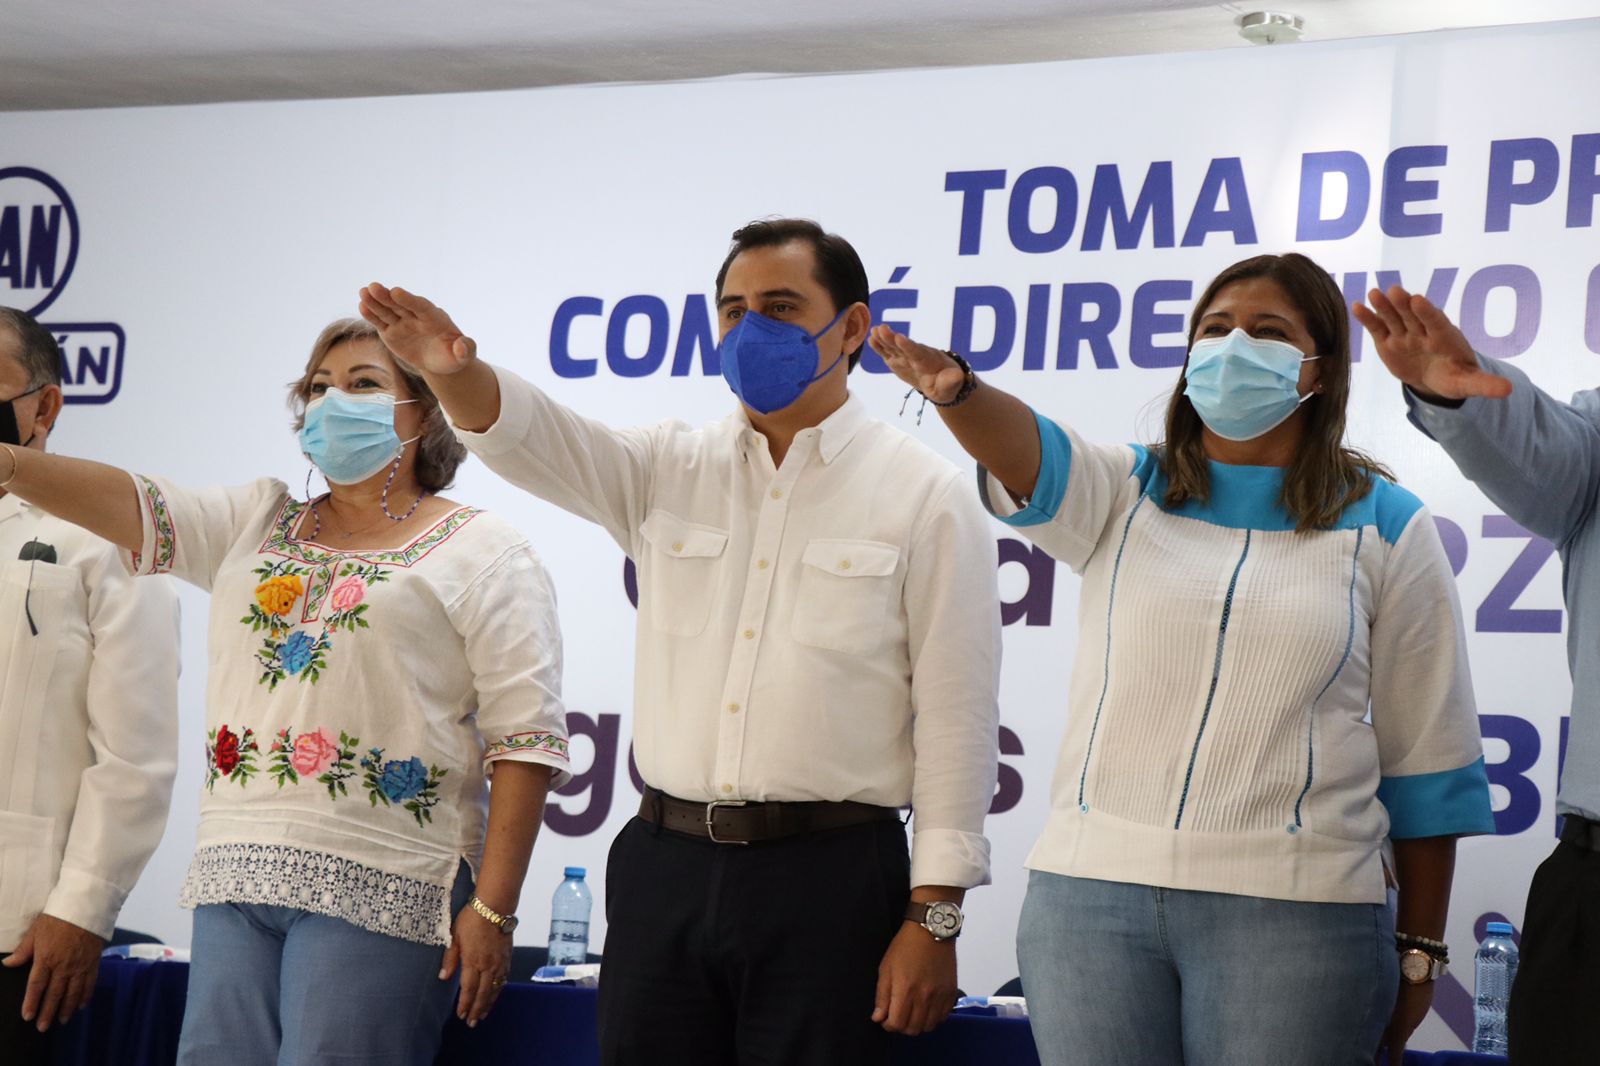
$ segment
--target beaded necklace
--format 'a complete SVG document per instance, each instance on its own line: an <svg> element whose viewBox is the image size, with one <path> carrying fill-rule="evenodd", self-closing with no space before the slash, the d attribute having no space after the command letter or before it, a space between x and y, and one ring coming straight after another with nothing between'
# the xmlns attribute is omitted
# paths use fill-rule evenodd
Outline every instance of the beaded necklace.
<svg viewBox="0 0 1600 1066"><path fill-rule="evenodd" d="M402 447L401 455L397 455L388 477L385 482L380 499L380 505L385 516L395 523L403 522L414 514L423 499L432 494L424 489L404 514L397 516L390 512L387 503L390 488L399 470L404 452ZM315 541L321 532L321 519L316 505L331 498L331 492L308 503L314 523L313 528L305 539ZM351 539L359 530L342 533L346 540Z"/></svg>

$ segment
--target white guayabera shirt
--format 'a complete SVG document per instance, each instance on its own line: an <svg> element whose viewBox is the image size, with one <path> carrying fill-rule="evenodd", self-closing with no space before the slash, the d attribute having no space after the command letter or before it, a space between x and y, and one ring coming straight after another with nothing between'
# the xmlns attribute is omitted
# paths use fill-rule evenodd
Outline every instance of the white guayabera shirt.
<svg viewBox="0 0 1600 1066"><path fill-rule="evenodd" d="M856 398L795 439L780 469L742 411L698 429L676 421L618 431L570 412L512 373L497 369L502 406L499 422L484 433L457 433L488 466L526 490L603 527L638 565L639 609L635 681L635 755L647 783L686 800L839 801L914 807L911 884L971 887L989 881L989 847L981 831L996 782L999 642L996 542L965 475L914 439L870 417Z"/></svg>
<svg viewBox="0 0 1600 1066"><path fill-rule="evenodd" d="M107 939L123 903L160 840L165 825L175 769L179 640L177 600L167 582L133 582L119 563L115 547L8 494L0 499L0 955L12 951L41 910ZM19 560L29 542L54 550L55 562Z"/></svg>
<svg viewBox="0 0 1600 1066"><path fill-rule="evenodd" d="M486 834L488 777L495 762L508 759L549 764L557 787L569 777L564 709L560 697L561 645L553 589L538 558L521 534L491 515L467 506L453 510L402 548L346 551L292 536L304 508L277 480L195 491L136 476L144 526L143 546L126 561L135 573L169 572L212 593L208 641L206 769L197 852L182 892L184 906L244 901L289 906L341 918L366 929L422 943L449 943L451 887L462 859L477 870Z"/></svg>

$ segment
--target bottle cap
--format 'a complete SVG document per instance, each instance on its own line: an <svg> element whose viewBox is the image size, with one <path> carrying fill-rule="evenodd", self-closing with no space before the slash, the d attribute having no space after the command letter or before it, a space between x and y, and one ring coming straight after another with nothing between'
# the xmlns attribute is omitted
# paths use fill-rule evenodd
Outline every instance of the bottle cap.
<svg viewBox="0 0 1600 1066"><path fill-rule="evenodd" d="M1493 921L1486 923L1486 930L1489 935L1509 936L1513 933L1513 928L1511 924L1504 922L1497 922Z"/></svg>
<svg viewBox="0 0 1600 1066"><path fill-rule="evenodd" d="M565 868L564 875L566 878L583 880L586 875L586 868L582 867L570 866Z"/></svg>

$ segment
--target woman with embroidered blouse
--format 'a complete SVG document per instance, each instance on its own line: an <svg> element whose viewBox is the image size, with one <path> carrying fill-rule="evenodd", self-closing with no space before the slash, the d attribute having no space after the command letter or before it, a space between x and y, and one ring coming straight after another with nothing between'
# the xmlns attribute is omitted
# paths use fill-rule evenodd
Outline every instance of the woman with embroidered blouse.
<svg viewBox="0 0 1600 1066"><path fill-rule="evenodd" d="M1494 831L1454 577L1430 514L1379 465L1343 442L1351 373L1348 311L1332 278L1308 257L1262 255L1229 266L1200 294L1190 323L1188 356L1168 402L1165 441L1152 447L1095 445L977 377L962 360L878 327L870 341L896 374L931 401L979 467L979 488L992 513L1082 575L1078 644L1048 819L1032 852L1017 949L1035 1037L1044 1063L1339 1066L1372 1062L1381 1043L1394 1063L1428 1007L1447 952L1443 939L1457 836Z"/></svg>
<svg viewBox="0 0 1600 1066"><path fill-rule="evenodd" d="M182 904L195 909L192 970L179 1059L186 1066L312 1063L431 1064L449 1008L472 1025L488 1012L508 974L514 911L548 791L568 778L559 632L551 583L527 541L504 521L440 497L465 455L425 383L393 360L370 325L346 319L324 330L290 396L302 449L328 480L329 492L303 504L275 480L197 491L85 461L4 448L0 469L6 489L123 547L133 573L173 573L211 593L205 780L196 853L182 891Z"/></svg>

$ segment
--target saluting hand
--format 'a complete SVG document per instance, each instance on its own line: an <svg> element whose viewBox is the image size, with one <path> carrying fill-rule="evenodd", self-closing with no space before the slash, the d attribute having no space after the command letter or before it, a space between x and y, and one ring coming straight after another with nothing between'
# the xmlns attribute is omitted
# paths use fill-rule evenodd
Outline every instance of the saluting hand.
<svg viewBox="0 0 1600 1066"><path fill-rule="evenodd" d="M933 401L942 403L953 400L964 384L965 374L946 352L914 341L884 324L872 329L869 337L870 343L897 377Z"/></svg>
<svg viewBox="0 0 1600 1066"><path fill-rule="evenodd" d="M419 372L437 375L453 374L469 365L476 358L476 343L462 333L447 313L427 299L400 288L391 289L374 282L360 290L360 315L377 328L384 344L397 359Z"/></svg>
<svg viewBox="0 0 1600 1066"><path fill-rule="evenodd" d="M1424 398L1460 400L1475 396L1502 398L1510 394L1512 382L1483 370L1468 340L1449 318L1422 295L1413 295L1397 284L1386 293L1376 287L1368 293L1368 306L1357 302L1351 308L1356 319L1371 334L1377 351L1390 373Z"/></svg>

